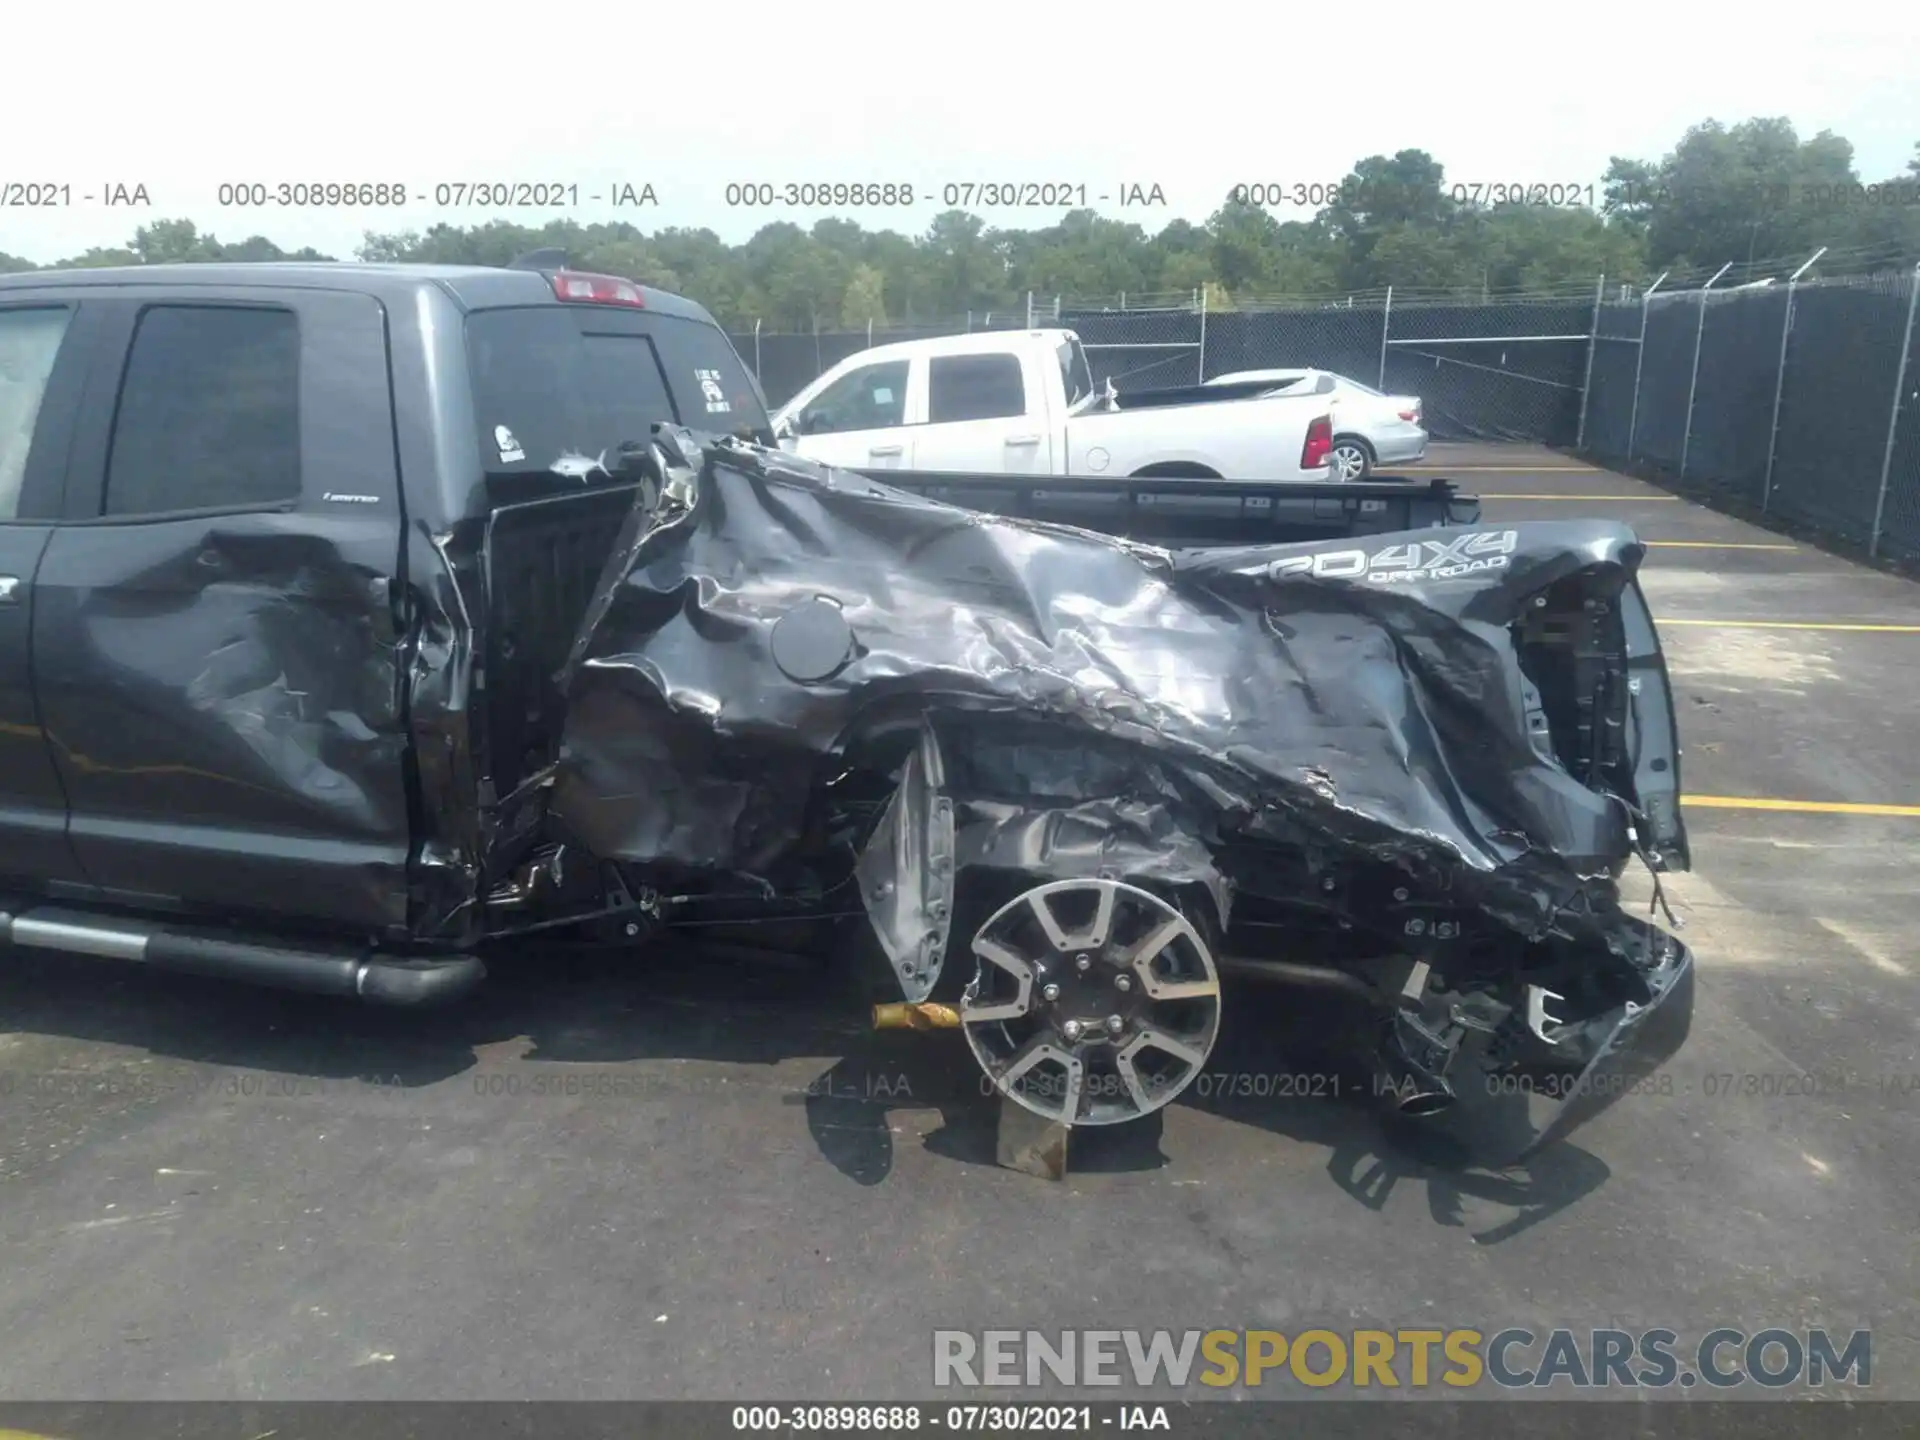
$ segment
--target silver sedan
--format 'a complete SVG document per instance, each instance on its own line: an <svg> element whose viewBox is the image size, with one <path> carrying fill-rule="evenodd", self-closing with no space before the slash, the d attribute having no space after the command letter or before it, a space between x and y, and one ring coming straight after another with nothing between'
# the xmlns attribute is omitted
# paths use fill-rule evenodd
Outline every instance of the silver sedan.
<svg viewBox="0 0 1920 1440"><path fill-rule="evenodd" d="M1341 481L1366 480L1377 467L1410 464L1424 458L1429 435L1422 425L1421 399L1417 396L1389 395L1349 377L1312 369L1245 370L1212 378L1208 385L1271 383L1275 391L1313 387L1321 375L1328 375L1335 384L1329 397L1335 432L1330 461L1331 478Z"/></svg>

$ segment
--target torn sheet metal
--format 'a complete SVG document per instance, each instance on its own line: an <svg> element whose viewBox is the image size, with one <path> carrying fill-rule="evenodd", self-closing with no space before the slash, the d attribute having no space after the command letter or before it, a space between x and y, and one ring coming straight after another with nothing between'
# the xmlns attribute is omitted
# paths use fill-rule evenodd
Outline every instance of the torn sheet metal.
<svg viewBox="0 0 1920 1440"><path fill-rule="evenodd" d="M705 454L695 503L675 519L631 518L563 682L571 708L553 809L598 854L621 861L748 869L800 833L809 795L862 724L902 711L1041 727L1076 768L1100 763L1123 798L1206 815L1217 839L1314 841L1459 873L1476 898L1528 933L1543 932L1568 896L1628 852L1626 811L1553 762L1515 703L1522 679L1512 628L1535 597L1572 577L1602 597L1629 585L1642 551L1627 527L1603 522L1535 522L1362 548L1333 544L1168 552L1064 527L1001 520L922 500L784 454L721 446ZM825 598L844 616L852 647L846 664L815 680L789 679L776 661L776 632L789 613ZM1043 754L1026 747L1029 767L1009 801L1050 792Z"/></svg>
<svg viewBox="0 0 1920 1440"><path fill-rule="evenodd" d="M941 973L953 911L955 867L953 801L945 795L937 735L928 727L908 759L901 781L855 868L861 897L877 937L908 1002L925 1001Z"/></svg>

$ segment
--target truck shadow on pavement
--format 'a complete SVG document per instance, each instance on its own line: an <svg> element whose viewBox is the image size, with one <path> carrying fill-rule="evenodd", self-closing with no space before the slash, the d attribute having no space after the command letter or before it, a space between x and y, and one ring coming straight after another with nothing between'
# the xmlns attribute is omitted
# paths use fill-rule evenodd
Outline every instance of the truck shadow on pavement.
<svg viewBox="0 0 1920 1440"><path fill-rule="evenodd" d="M774 1083L783 1104L801 1109L820 1156L861 1186L888 1181L901 1135L925 1132L925 1150L963 1165L995 1167L997 1110L962 1038L954 1033L872 1032L860 1004L803 964L784 970L715 959L678 945L661 944L639 956L552 945L506 958L472 999L448 1011L396 1012L41 953L12 952L0 966L0 1030L39 1039L19 1057L0 1054L0 1071L36 1066L59 1074L69 1094L175 1094L186 1084L163 1063L329 1084L424 1088L504 1064L522 1076L553 1067L631 1067L629 1093L691 1106L703 1104L703 1087L669 1062L688 1061L785 1072ZM1451 1138L1406 1127L1363 1100L1361 1081L1347 1076L1337 1093L1297 1084L1298 1075L1335 1073L1313 1055L1312 1018L1261 995L1243 1007L1208 1063L1212 1083L1196 1082L1170 1109L1178 1127L1192 1111L1325 1151L1331 1183L1356 1203L1379 1212L1403 1185L1425 1186L1433 1224L1466 1230L1476 1244L1499 1244L1565 1211L1605 1183L1611 1172L1596 1156L1566 1141L1518 1163L1486 1165ZM1163 1111L1138 1122L1075 1131L1069 1168L1087 1179L1168 1168ZM131 1048L163 1062L65 1045L63 1039ZM793 1062L839 1055L809 1079ZM1240 1081L1239 1076L1295 1077L1291 1087ZM201 1071L201 1094L219 1095Z"/></svg>
<svg viewBox="0 0 1920 1440"><path fill-rule="evenodd" d="M1371 1210L1381 1212L1402 1186L1425 1186L1430 1217L1437 1226L1467 1230L1475 1244L1494 1245L1510 1239L1572 1207L1606 1183L1612 1172L1596 1155L1566 1141L1517 1161L1490 1160L1459 1135L1383 1114L1372 1102L1370 1080L1316 1046L1316 1016L1255 996L1210 1059L1206 1075L1170 1107L1178 1126L1182 1112L1198 1112L1326 1151L1326 1173L1342 1194ZM963 1041L951 1033L892 1035L852 1035L846 1053L790 1102L805 1105L811 1130L822 1154L860 1184L880 1184L890 1171L900 1117L913 1111L938 1110L942 1124L923 1141L928 1150L966 1164L996 1165L996 1110ZM1163 1150L1166 1110L1124 1126L1083 1128L1072 1135L1069 1167L1073 1175L1092 1176L1161 1169L1174 1163Z"/></svg>

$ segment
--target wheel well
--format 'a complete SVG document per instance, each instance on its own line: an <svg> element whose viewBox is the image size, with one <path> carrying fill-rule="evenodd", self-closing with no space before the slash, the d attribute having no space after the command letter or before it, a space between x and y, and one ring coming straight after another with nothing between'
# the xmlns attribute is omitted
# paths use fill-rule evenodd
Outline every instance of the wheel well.
<svg viewBox="0 0 1920 1440"><path fill-rule="evenodd" d="M1192 462L1158 462L1144 467L1132 473L1131 478L1166 478L1217 479L1221 478L1219 473L1207 466Z"/></svg>
<svg viewBox="0 0 1920 1440"><path fill-rule="evenodd" d="M1363 450L1370 459L1377 459L1377 453L1369 441L1363 436L1357 433L1343 432L1334 435L1334 444L1338 444L1344 441L1351 441Z"/></svg>

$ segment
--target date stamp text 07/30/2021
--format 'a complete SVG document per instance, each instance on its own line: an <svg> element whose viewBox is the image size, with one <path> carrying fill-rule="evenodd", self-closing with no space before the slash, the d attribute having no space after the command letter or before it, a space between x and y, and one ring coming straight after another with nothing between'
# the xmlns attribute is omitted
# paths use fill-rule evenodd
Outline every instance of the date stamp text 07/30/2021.
<svg viewBox="0 0 1920 1440"><path fill-rule="evenodd" d="M727 207L817 208L822 207L882 208L935 204L948 209L981 210L1012 208L1074 209L1103 204L1126 208L1167 207L1165 188L1157 182L1121 181L1090 185L1082 181L1040 181L1009 179L985 179L934 183L809 180L793 181L759 180L729 182L722 196Z"/></svg>

